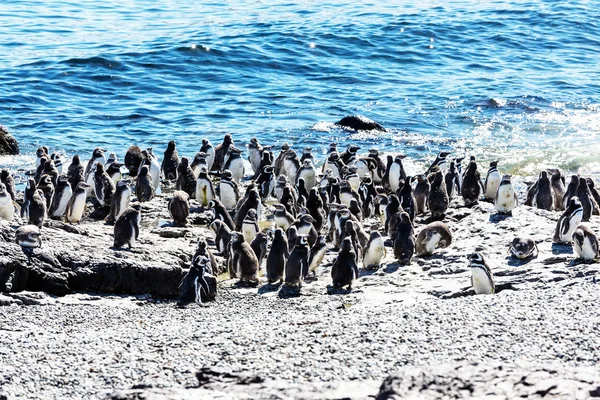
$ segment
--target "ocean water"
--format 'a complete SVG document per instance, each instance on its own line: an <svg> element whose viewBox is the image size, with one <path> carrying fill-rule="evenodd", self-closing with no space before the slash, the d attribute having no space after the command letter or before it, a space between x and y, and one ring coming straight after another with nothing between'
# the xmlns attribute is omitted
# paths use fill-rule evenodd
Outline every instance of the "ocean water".
<svg viewBox="0 0 600 400"><path fill-rule="evenodd" d="M260 1L213 2L129 0L109 3L89 0L38 1L4 0L0 4L0 120L19 140L24 156L0 161L4 165L30 164L36 147L43 143L70 156L78 152L86 160L97 145L123 156L130 144L153 148L161 156L169 139L175 139L182 154L193 157L205 136L217 144L225 133L233 133L237 146L244 146L254 135L266 144L292 143L296 150L311 144L317 154L324 154L328 142L337 141L341 147L356 141L363 147L404 154L415 160L430 160L442 148L458 155L472 154L483 160L499 159L505 172L532 174L544 166L557 166L566 170L596 175L600 169L600 8L596 1L399 1ZM351 113L373 118L389 129L386 133L348 132L331 124Z"/></svg>

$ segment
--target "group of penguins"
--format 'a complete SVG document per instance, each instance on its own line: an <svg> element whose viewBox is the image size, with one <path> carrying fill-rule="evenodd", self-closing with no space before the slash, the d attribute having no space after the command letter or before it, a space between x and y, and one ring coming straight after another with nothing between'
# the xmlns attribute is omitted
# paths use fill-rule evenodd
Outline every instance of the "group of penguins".
<svg viewBox="0 0 600 400"><path fill-rule="evenodd" d="M399 264L408 265L414 256L424 257L451 244L453 235L443 221L452 197L461 196L465 206L472 207L482 200L492 201L498 213L510 215L519 203L510 175L499 174L497 161L491 162L485 179L481 178L474 156L463 166L464 158L450 158L450 152L441 152L422 175L407 176L401 155L383 157L373 148L364 156L358 157L359 147L353 144L340 153L336 144L330 144L325 160L319 170L311 147L305 147L300 155L285 142L276 156L272 146L264 146L254 137L247 148L252 177L242 196L240 188L246 173L242 150L235 146L232 135L226 134L221 144L214 146L206 138L192 161L179 155L174 141L169 142L161 164L151 148L144 150L131 145L122 164L112 152L106 160L104 149L96 148L85 166L76 154L64 174L62 157L41 146L37 151L36 169L28 180L21 203L17 200L13 178L7 169L0 172L0 218L11 221L16 207L24 224L16 230L16 240L30 260L34 249L41 246L41 229L46 217L79 224L89 203L106 212L106 222L114 225L114 247L132 246L139 236L141 216L140 203L151 201L161 184L176 187L168 203L168 211L175 225L186 225L190 214L190 199L195 199L200 207L212 210L214 218L210 225L218 254L224 257L228 274L242 283L258 284L261 267L265 263L265 277L269 284L278 282L298 287L315 276L329 245L338 252L331 268L332 287L351 289L360 267L373 270L380 266L390 243ZM585 261L598 257L598 240L590 228L582 223L599 213L600 196L591 179L573 175L567 186L561 170L544 170L528 190L525 205L548 210L563 211L555 229L554 242L573 243L574 251ZM180 305L214 299L217 289L217 261L203 238L198 244L189 271L180 284ZM495 293L493 273L479 252L469 255L474 292L478 294ZM516 237L508 248L514 256L523 259L538 255L537 245L531 238ZM415 236L416 216L423 216L426 223ZM259 225L262 214L274 222L262 230ZM374 217L368 233L362 222ZM122 175L122 166L128 171L129 179ZM133 191L138 202L130 202Z"/></svg>

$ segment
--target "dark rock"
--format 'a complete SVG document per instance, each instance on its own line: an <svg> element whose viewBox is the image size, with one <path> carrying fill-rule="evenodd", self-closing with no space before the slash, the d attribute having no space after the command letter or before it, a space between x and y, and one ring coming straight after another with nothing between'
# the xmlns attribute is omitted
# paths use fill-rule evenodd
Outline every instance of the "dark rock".
<svg viewBox="0 0 600 400"><path fill-rule="evenodd" d="M339 126L356 130L363 130L367 131L370 130L387 131L384 127L378 123L363 116L357 115L351 116L346 116L335 124Z"/></svg>
<svg viewBox="0 0 600 400"><path fill-rule="evenodd" d="M0 155L18 155L20 152L18 144L16 140L9 132L7 128L0 124Z"/></svg>

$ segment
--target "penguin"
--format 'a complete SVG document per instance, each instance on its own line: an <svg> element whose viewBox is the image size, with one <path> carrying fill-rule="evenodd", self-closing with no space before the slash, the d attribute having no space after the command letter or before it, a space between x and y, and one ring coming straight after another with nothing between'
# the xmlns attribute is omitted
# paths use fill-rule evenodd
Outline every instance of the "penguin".
<svg viewBox="0 0 600 400"><path fill-rule="evenodd" d="M526 259L532 257L537 257L539 251L537 245L533 239L529 238L519 237L515 237L511 243L509 247L509 253L519 259Z"/></svg>
<svg viewBox="0 0 600 400"><path fill-rule="evenodd" d="M385 227L387 223L386 220L387 216L386 211L388 203L389 205L389 200L388 196L381 194L377 196L375 213L379 218L381 224Z"/></svg>
<svg viewBox="0 0 600 400"><path fill-rule="evenodd" d="M351 239L353 247L355 254L355 261L358 263L363 257L363 248L361 244L358 239L357 228L358 224L353 221L349 219L345 223L343 235L343 239L347 237Z"/></svg>
<svg viewBox="0 0 600 400"><path fill-rule="evenodd" d="M410 264L415 250L415 246L414 229L407 212L400 212L400 219L398 225L396 226L395 237L393 244L394 251L394 255L401 265L406 265Z"/></svg>
<svg viewBox="0 0 600 400"><path fill-rule="evenodd" d="M368 157L372 159L376 163L375 169L372 170L372 178L375 183L380 184L383 182L383 178L386 172L386 166L381 158L378 149L370 149Z"/></svg>
<svg viewBox="0 0 600 400"><path fill-rule="evenodd" d="M243 222L246 216L250 209L254 209L257 215L257 219L260 219L261 200L257 190L253 189L248 192L248 196L241 206L236 215L236 219L235 230L240 232L242 228Z"/></svg>
<svg viewBox="0 0 600 400"><path fill-rule="evenodd" d="M113 248L119 248L127 245L131 249L134 243L139 237L141 217L140 204L136 204L124 211L122 215L117 220L114 226L114 237Z"/></svg>
<svg viewBox="0 0 600 400"><path fill-rule="evenodd" d="M233 180L231 172L232 171L226 170L221 174L221 178L217 186L219 198L227 210L233 210L235 209L240 197L240 194L238 186Z"/></svg>
<svg viewBox="0 0 600 400"><path fill-rule="evenodd" d="M447 161L447 156L451 154L450 152L446 152L443 151L439 152L435 159L429 167L426 172L427 175L434 171L435 168L439 168L441 170L443 174L445 174L448 166Z"/></svg>
<svg viewBox="0 0 600 400"><path fill-rule="evenodd" d="M494 203L495 208L499 214L507 214L512 215L512 211L518 206L518 198L511 181L511 175L504 175L499 185L495 196Z"/></svg>
<svg viewBox="0 0 600 400"><path fill-rule="evenodd" d="M490 200L495 200L498 188L502 179L502 175L500 173L497 168L498 161L492 161L486 176L484 186L484 195L485 199Z"/></svg>
<svg viewBox="0 0 600 400"><path fill-rule="evenodd" d="M275 186L274 169L272 166L264 166L262 172L258 176L256 180L256 184L259 190L260 196L263 202L268 200L269 196L273 193L273 190Z"/></svg>
<svg viewBox="0 0 600 400"><path fill-rule="evenodd" d="M189 203L190 195L184 191L178 190L173 193L173 195L168 203L168 208L169 214L175 225L181 226L185 226L187 223L187 219L190 213L190 205Z"/></svg>
<svg viewBox="0 0 600 400"><path fill-rule="evenodd" d="M405 181L407 176L403 166L402 160L402 156L399 155L395 157L394 161L391 166L389 172L389 183L392 193L396 193L400 187L400 180Z"/></svg>
<svg viewBox="0 0 600 400"><path fill-rule="evenodd" d="M16 194L14 180L9 170L3 168L0 172L0 182L4 184L5 185L5 189L12 201L15 201L15 192Z"/></svg>
<svg viewBox="0 0 600 400"><path fill-rule="evenodd" d="M215 150L211 142L207 139L203 139L202 141L202 145L200 149L200 152L202 152L206 154L206 158L207 168L208 171L212 171L213 169L214 162L215 158Z"/></svg>
<svg viewBox="0 0 600 400"><path fill-rule="evenodd" d="M273 164L274 168L274 172L277 177L281 175L286 175L284 164L284 160L288 150L290 149L290 147L288 143L283 143L281 147L281 150L278 156L275 160Z"/></svg>
<svg viewBox="0 0 600 400"><path fill-rule="evenodd" d="M258 233L260 229L257 221L256 210L251 208L248 211L243 221L241 231L243 235L246 242L251 243Z"/></svg>
<svg viewBox="0 0 600 400"><path fill-rule="evenodd" d="M335 152L328 155L327 159L323 167L323 171L331 170L331 178L341 179L341 175L340 173L343 163L341 162L339 153Z"/></svg>
<svg viewBox="0 0 600 400"><path fill-rule="evenodd" d="M15 231L16 242L21 248L23 252L28 258L28 264L31 265L32 263L32 256L35 249L42 246L41 232L38 226L34 225L25 225L20 227Z"/></svg>
<svg viewBox="0 0 600 400"><path fill-rule="evenodd" d="M215 237L215 245L219 255L226 255L227 249L230 241L231 235L231 231L223 221L219 220L216 220L211 223L210 227L214 233Z"/></svg>
<svg viewBox="0 0 600 400"><path fill-rule="evenodd" d="M570 200L568 206L559 219L557 223L553 240L554 243L571 243L573 240L573 233L582 221L583 217L583 207L577 196L573 196Z"/></svg>
<svg viewBox="0 0 600 400"><path fill-rule="evenodd" d="M460 182L459 175L458 171L456 167L456 163L453 159L450 163L449 168L444 177L447 191L448 192L448 196L451 200L454 194L455 193L460 193L460 186L461 188Z"/></svg>
<svg viewBox="0 0 600 400"><path fill-rule="evenodd" d="M471 279L471 283L476 294L495 294L495 285L492 272L490 268L485 261L483 257L480 253L473 253L467 257L470 262L470 266L472 275Z"/></svg>
<svg viewBox="0 0 600 400"><path fill-rule="evenodd" d="M43 197L45 201L46 209L49 209L52 203L52 198L53 200L55 188L49 175L44 175L38 184L37 189L43 193Z"/></svg>
<svg viewBox="0 0 600 400"><path fill-rule="evenodd" d="M309 191L317 185L316 170L311 159L304 159L302 166L298 171L296 175L296 185L298 185L299 179L303 179L306 190Z"/></svg>
<svg viewBox="0 0 600 400"><path fill-rule="evenodd" d="M270 171L273 175L273 179L275 179L275 177L274 172L275 168L273 164L273 155L270 151L265 149L262 153L262 158L257 170L256 169L254 173L252 179L255 180L263 173L265 167L270 167L273 169Z"/></svg>
<svg viewBox="0 0 600 400"><path fill-rule="evenodd" d="M599 249L599 243L597 238L594 232L585 225L579 225L573 234L573 247L580 259L587 261L591 261L597 258Z"/></svg>
<svg viewBox="0 0 600 400"><path fill-rule="evenodd" d="M316 277L318 268L321 264L327 250L327 247L324 235L319 235L315 243L310 250L309 263L308 272L311 273L312 271L312 276Z"/></svg>
<svg viewBox="0 0 600 400"><path fill-rule="evenodd" d="M124 180L119 180L116 185L116 188L110 204L110 210L109 214L105 220L109 223L115 223L119 218L129 207L130 203L131 191L126 181Z"/></svg>
<svg viewBox="0 0 600 400"><path fill-rule="evenodd" d="M344 167L347 168L347 172L345 173L344 180L348 181L353 190L357 191L360 185L361 181L359 176L357 172L357 168L353 165L354 166Z"/></svg>
<svg viewBox="0 0 600 400"><path fill-rule="evenodd" d="M307 238L309 246L315 245L314 244L318 238L318 234L313 224L314 220L309 214L305 214L299 216L292 225L296 227L298 235L305 235Z"/></svg>
<svg viewBox="0 0 600 400"><path fill-rule="evenodd" d="M542 171L537 182L537 186L533 194L532 206L539 209L544 209L550 211L552 211L554 207L554 197L552 193L552 189L549 177L547 171Z"/></svg>
<svg viewBox="0 0 600 400"><path fill-rule="evenodd" d="M178 307L183 307L194 302L198 304L202 304L207 301L214 300L217 294L217 280L210 271L211 267L209 258L200 256L194 259L190 268L182 280L179 285L179 297L177 303Z"/></svg>
<svg viewBox="0 0 600 400"><path fill-rule="evenodd" d="M105 167L105 170L108 175L111 179L115 185L122 177L121 173L120 168L123 164L121 164L117 162L113 162L107 167Z"/></svg>
<svg viewBox="0 0 600 400"><path fill-rule="evenodd" d="M84 169L81 163L79 155L74 155L71 163L68 168L67 173L69 183L73 189L78 187L79 182L84 181Z"/></svg>
<svg viewBox="0 0 600 400"><path fill-rule="evenodd" d="M296 177L298 172L300 168L300 162L298 157L294 150L290 149L286 153L283 160L283 166L285 173L288 178L290 182L296 182Z"/></svg>
<svg viewBox="0 0 600 400"><path fill-rule="evenodd" d="M395 232L391 229L390 224L393 216L401 210L401 207L399 199L396 194L392 194L387 197L388 201L385 210L385 222L384 227L385 231L391 239Z"/></svg>
<svg viewBox="0 0 600 400"><path fill-rule="evenodd" d="M118 159L116 153L112 152L111 154L110 152L108 159L107 158L105 165L104 163L105 170L109 170L107 169L114 163L118 162Z"/></svg>
<svg viewBox="0 0 600 400"><path fill-rule="evenodd" d="M381 181L384 190L387 191L391 191L390 180L389 176L391 168L394 162L394 157L391 155L387 155L387 159L385 172L383 176L382 183Z"/></svg>
<svg viewBox="0 0 600 400"><path fill-rule="evenodd" d="M282 204L274 204L275 209L273 215L274 213L274 218L275 226L282 229L283 231L287 231L290 226L294 223L295 219L286 209Z"/></svg>
<svg viewBox="0 0 600 400"><path fill-rule="evenodd" d="M592 195L592 198L595 200L596 204L600 205L600 194L596 188L595 187L594 181L590 178L586 178L586 179L588 187Z"/></svg>
<svg viewBox="0 0 600 400"><path fill-rule="evenodd" d="M345 206L350 207L350 203L351 199L356 199L354 200L359 201L360 198L357 192L353 189L348 181L341 181L340 184L340 194L339 196L342 204L347 205Z"/></svg>
<svg viewBox="0 0 600 400"><path fill-rule="evenodd" d="M162 161L161 169L166 180L177 180L177 168L179 164L179 157L178 152L176 149L176 144L174 140L168 142L167 148L164 153L164 157Z"/></svg>
<svg viewBox="0 0 600 400"><path fill-rule="evenodd" d="M298 235L296 227L292 225L288 229L286 233L287 237L288 249L288 253L291 253L293 249L296 244L296 240L298 237Z"/></svg>
<svg viewBox="0 0 600 400"><path fill-rule="evenodd" d="M38 168L39 167L41 163L41 159L45 157L45 158L49 158L49 151L48 147L44 146L40 146L36 151L36 168Z"/></svg>
<svg viewBox="0 0 600 400"><path fill-rule="evenodd" d="M275 196L280 203L283 195L284 188L289 185L289 181L285 175L279 175L276 181L274 189Z"/></svg>
<svg viewBox="0 0 600 400"><path fill-rule="evenodd" d="M302 154L300 158L300 163L303 164L305 160L309 159L310 160L311 160L314 166L315 162L315 158L313 154L312 153L312 147L308 146L307 146L305 147L304 148Z"/></svg>
<svg viewBox="0 0 600 400"><path fill-rule="evenodd" d="M6 189L6 185L0 182L0 219L3 219L7 221L12 221L14 214L14 208L13 201L10 196Z"/></svg>
<svg viewBox="0 0 600 400"><path fill-rule="evenodd" d="M256 137L250 138L250 142L247 146L248 150L248 161L249 161L253 171L255 174L259 170L262 159L263 148Z"/></svg>
<svg viewBox="0 0 600 400"><path fill-rule="evenodd" d="M96 197L101 206L105 206L109 207L116 188L115 184L108 174L104 170L104 165L98 163L95 170L94 175L94 189Z"/></svg>
<svg viewBox="0 0 600 400"><path fill-rule="evenodd" d="M207 207L211 200L215 199L215 192L213 187L212 182L208 176L206 170L202 170L200 173L196 182L196 190L195 195L196 199L200 204L202 206Z"/></svg>
<svg viewBox="0 0 600 400"><path fill-rule="evenodd" d="M407 177L404 183L403 182L398 194L402 209L408 213L410 218L411 222L414 222L416 214L415 198L413 194L411 185L412 177Z"/></svg>
<svg viewBox="0 0 600 400"><path fill-rule="evenodd" d="M202 152L198 152L195 156L190 167L193 172L194 176L194 179L197 179L200 172L202 168L206 169L208 172L208 164L206 160L206 154Z"/></svg>
<svg viewBox="0 0 600 400"><path fill-rule="evenodd" d="M231 134L226 134L223 139L222 143L218 144L213 151L215 152L214 161L212 166L212 170L221 171L224 165L227 152L234 144Z"/></svg>
<svg viewBox="0 0 600 400"><path fill-rule="evenodd" d="M337 256L333 263L331 270L331 274L333 286L336 290L346 286L348 290L351 290L354 280L357 279L359 274L358 267L355 260L356 257L352 247L352 243L350 238L345 238L342 242Z"/></svg>
<svg viewBox="0 0 600 400"><path fill-rule="evenodd" d="M355 216L358 221L362 221L363 219L362 207L360 206L358 201L354 198L350 198L350 204L348 208L352 214L353 215Z"/></svg>
<svg viewBox="0 0 600 400"><path fill-rule="evenodd" d="M231 146L228 151L228 157L227 161L224 165L224 169L231 171L233 180L238 184L240 183L245 173L245 169L243 160L241 156L241 150L235 147Z"/></svg>
<svg viewBox="0 0 600 400"><path fill-rule="evenodd" d="M71 186L68 181L68 179L65 175L61 175L58 180L58 184L55 190L52 202L48 212L49 217L54 219L58 218L59 220L63 216L66 210L69 201L73 193Z"/></svg>
<svg viewBox="0 0 600 400"><path fill-rule="evenodd" d="M438 169L437 171L433 173L433 180L430 185L430 190L427 202L432 218L437 219L443 219L448 208L449 204L449 200L442 171ZM464 182L462 188L464 192L465 187ZM478 194L474 194L477 196L478 199Z"/></svg>
<svg viewBox="0 0 600 400"><path fill-rule="evenodd" d="M567 208L567 206L570 200L573 196L576 196L577 189L579 184L579 176L575 174L571 176L571 179L568 185L565 193L563 197L563 203L562 201L563 208Z"/></svg>
<svg viewBox="0 0 600 400"><path fill-rule="evenodd" d="M552 191L554 198L554 203L555 209L561 211L565 209L565 205L563 203L563 199L566 192L565 179L561 171L557 169L551 176L551 181Z"/></svg>
<svg viewBox="0 0 600 400"><path fill-rule="evenodd" d="M43 175L47 175L51 177L51 180L53 187L57 187L56 186L58 182L59 172L57 168L56 168L53 160L48 160L45 165Z"/></svg>
<svg viewBox="0 0 600 400"><path fill-rule="evenodd" d="M436 248L446 248L452 243L452 235L448 227L444 222L436 221L425 226L419 233L416 240L416 256L421 257L433 254L433 253Z"/></svg>
<svg viewBox="0 0 600 400"><path fill-rule="evenodd" d="M95 148L92 155L85 168L84 177L90 186L92 186L90 182L89 183L88 178L94 170L96 164L102 164L102 165L106 164L106 159L104 155L105 150L101 148Z"/></svg>
<svg viewBox="0 0 600 400"><path fill-rule="evenodd" d="M230 214L222 202L218 198L214 198L209 202L209 206L214 212L215 218L224 222L230 230L234 230L234 224Z"/></svg>
<svg viewBox="0 0 600 400"><path fill-rule="evenodd" d="M592 214L596 214L598 210L598 205L595 201L590 191L588 186L587 181L584 177L579 177L579 184L577 188L576 194L583 207L583 213L582 222L586 222L589 221Z"/></svg>
<svg viewBox="0 0 600 400"><path fill-rule="evenodd" d="M180 158L181 159L176 169L177 173L175 188L177 190L183 191L188 194L189 197L192 197L196 195L196 191L197 179L198 178L189 164L189 159L185 156Z"/></svg>
<svg viewBox="0 0 600 400"><path fill-rule="evenodd" d="M340 159L344 164L345 165L349 165L355 162L357 153L360 148L359 146L352 144L350 144L347 149L347 150L341 153L340 154Z"/></svg>
<svg viewBox="0 0 600 400"><path fill-rule="evenodd" d="M254 252L248 243L244 241L244 238L242 234L238 232L231 232L230 247L231 245L231 258L232 256L230 275L233 276L238 277L240 283L245 282L249 282L253 283L258 282L258 271L259 267L258 260Z"/></svg>
<svg viewBox="0 0 600 400"><path fill-rule="evenodd" d="M299 234L296 239L295 245L289 256L285 266L285 277L284 284L287 286L296 286L301 287L304 281L304 277L308 274L309 268L309 245L306 236Z"/></svg>
<svg viewBox="0 0 600 400"><path fill-rule="evenodd" d="M68 223L80 223L86 207L86 198L87 196L86 191L89 185L85 182L80 182L74 191L67 205L65 213L65 217Z"/></svg>
<svg viewBox="0 0 600 400"><path fill-rule="evenodd" d="M207 242L204 238L200 238L196 246L196 249L192 257L192 262L197 258L202 257L206 257L210 261L210 265L207 265L207 272L214 275L217 271L216 266L217 268L217 262L215 257L210 250Z"/></svg>
<svg viewBox="0 0 600 400"><path fill-rule="evenodd" d="M36 170L34 174L34 178L36 185L39 184L40 181L44 173L45 167L47 162L49 162L49 158L48 158L44 156L40 159L40 163Z"/></svg>
<svg viewBox="0 0 600 400"><path fill-rule="evenodd" d="M289 253L288 252L288 245L286 235L282 229L279 228L275 230L271 248L268 254L266 262L266 275L268 283L271 284L278 281L283 281L285 268Z"/></svg>
<svg viewBox="0 0 600 400"><path fill-rule="evenodd" d="M296 187L297 191L297 197L296 206L299 207L302 205L305 205L308 198L308 191L305 186L304 179L300 178Z"/></svg>
<svg viewBox="0 0 600 400"><path fill-rule="evenodd" d="M383 238L380 232L376 229L371 229L369 240L366 247L364 251L363 263L363 267L368 270L375 270L379 268L383 260L386 255L386 251Z"/></svg>
<svg viewBox="0 0 600 400"><path fill-rule="evenodd" d="M149 171L152 181L153 188L156 193L160 185L161 167L158 161L158 158L154 155L152 147L142 151L144 158L150 162Z"/></svg>
<svg viewBox="0 0 600 400"><path fill-rule="evenodd" d="M135 193L138 201L141 202L146 202L151 200L154 196L154 191L151 179L149 175L149 169L147 165L144 165L141 169L136 179Z"/></svg>
<svg viewBox="0 0 600 400"><path fill-rule="evenodd" d="M29 178L26 185L24 192L24 196L23 205L22 204L20 215L22 219L27 220L29 219L28 213L29 209L29 204L30 204L34 194L37 189L37 186L33 178Z"/></svg>
<svg viewBox="0 0 600 400"><path fill-rule="evenodd" d="M372 179L374 174L377 167L376 161L372 157L366 156L368 157L363 157L357 160L354 165L356 168L356 173L359 177L363 178L367 176Z"/></svg>
<svg viewBox="0 0 600 400"><path fill-rule="evenodd" d="M47 210L46 201L43 192L38 188L33 194L32 198L28 206L28 217L29 215L28 224L35 225L41 229L43 222L47 216Z"/></svg>
<svg viewBox="0 0 600 400"><path fill-rule="evenodd" d="M358 189L359 198L362 205L361 209L363 217L369 218L374 215L375 209L375 203L377 195L377 191L373 184L373 179L369 176L365 175Z"/></svg>
<svg viewBox="0 0 600 400"><path fill-rule="evenodd" d="M269 228L265 228L256 234L255 238L250 242L250 246L254 252L256 256L258 261L259 269L260 270L263 261L266 257L270 231Z"/></svg>
<svg viewBox="0 0 600 400"><path fill-rule="evenodd" d="M464 175L461 190L461 194L464 200L465 206L469 207L477 204L481 195L482 188L480 175L477 169L477 165L475 160L471 160L468 165Z"/></svg>
<svg viewBox="0 0 600 400"><path fill-rule="evenodd" d="M415 211L416 215L421 215L425 214L428 210L428 199L431 185L429 181L425 175L416 175L417 183L414 191L415 203Z"/></svg>

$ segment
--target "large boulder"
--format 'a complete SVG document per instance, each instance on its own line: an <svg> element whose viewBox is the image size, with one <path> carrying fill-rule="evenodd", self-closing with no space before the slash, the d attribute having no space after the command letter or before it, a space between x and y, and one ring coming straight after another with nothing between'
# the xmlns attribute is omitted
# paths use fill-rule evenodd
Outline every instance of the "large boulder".
<svg viewBox="0 0 600 400"><path fill-rule="evenodd" d="M374 130L381 131L385 132L386 130L382 125L370 119L363 116L357 115L353 115L351 116L347 116L343 118L335 124L341 127L350 129L366 131Z"/></svg>
<svg viewBox="0 0 600 400"><path fill-rule="evenodd" d="M18 144L16 140L9 132L7 128L0 124L0 156L5 155L16 155L20 153Z"/></svg>

